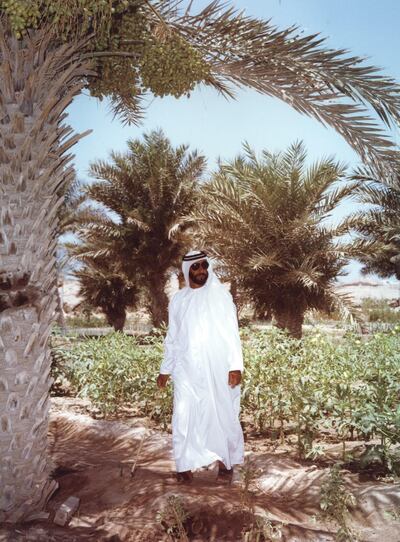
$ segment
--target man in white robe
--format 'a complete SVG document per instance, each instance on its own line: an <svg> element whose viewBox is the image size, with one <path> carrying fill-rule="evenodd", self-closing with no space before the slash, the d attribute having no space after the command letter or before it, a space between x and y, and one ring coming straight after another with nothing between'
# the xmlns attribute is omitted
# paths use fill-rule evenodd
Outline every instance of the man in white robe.
<svg viewBox="0 0 400 542"><path fill-rule="evenodd" d="M239 420L241 374L243 370L243 362L236 310L230 293L213 272L211 263L203 251L190 251L183 259L182 268L186 285L173 296L169 306L169 328L164 344L164 357L156 384L161 388L165 386L171 374L173 382L174 395L172 425L173 447L178 480L191 482L193 475L191 471L218 461L220 476L231 475L233 465L243 463L244 449L243 434Z"/></svg>

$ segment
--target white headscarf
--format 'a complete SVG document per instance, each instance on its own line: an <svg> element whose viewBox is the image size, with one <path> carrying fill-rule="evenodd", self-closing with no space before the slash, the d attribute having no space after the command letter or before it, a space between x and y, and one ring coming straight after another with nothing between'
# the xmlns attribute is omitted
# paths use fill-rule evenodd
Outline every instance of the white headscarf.
<svg viewBox="0 0 400 542"><path fill-rule="evenodd" d="M232 297L226 286L222 284L214 272L211 261L204 252L192 250L186 254L184 258L191 258L187 261L183 260L182 267L186 285L180 292L179 298L182 302L181 322L182 330L188 326L194 326L197 331L184 331L182 337L187 338L192 345L198 342L201 344L206 338L211 348L216 354L222 348L220 356L225 356L228 351L229 364L236 363L237 358L241 358L241 351L236 312L236 308L233 303ZM189 281L189 271L192 264L205 259L209 264L207 281L202 287L192 288ZM191 350L189 344L184 346Z"/></svg>
<svg viewBox="0 0 400 542"><path fill-rule="evenodd" d="M206 260L209 264L208 273L208 278L206 283L201 287L205 287L214 277L218 282L220 282L214 274L212 267L211 261L203 251L196 250L192 250L185 254L184 258L189 258L191 259L186 261L183 258L182 265L182 270L185 280L186 287L190 287L189 274L190 268L192 264L198 261Z"/></svg>

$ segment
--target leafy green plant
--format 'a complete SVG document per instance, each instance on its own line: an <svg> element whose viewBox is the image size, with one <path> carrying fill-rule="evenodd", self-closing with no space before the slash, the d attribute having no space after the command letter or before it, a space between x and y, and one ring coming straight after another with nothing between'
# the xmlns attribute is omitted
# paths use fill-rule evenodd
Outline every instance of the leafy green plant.
<svg viewBox="0 0 400 542"><path fill-rule="evenodd" d="M363 440L366 445L377 444L370 439L378 439L385 452L385 469L397 472L396 461L390 459L400 441L400 326L387 333L378 333L365 341L351 333L338 343L317 331L307 335L301 340L294 340L278 329L256 331L245 328L241 331L245 362L245 369L242 388L242 413L247 425L284 443L288 435L296 434L298 454L300 458L314 458L321 453L321 447L315 442L323 430L342 444L342 461L348 461L347 442L353 439ZM78 342L63 338L61 343L53 347L53 377L69 381L79 394L88 397L106 415L115 415L129 405L137 415L148 416L158 421L165 430L169 427L172 411L171 385L160 391L155 384L163 353L163 330L155 331L151 336L137 338L118 333Z"/></svg>
<svg viewBox="0 0 400 542"><path fill-rule="evenodd" d="M246 457L244 463L239 467L240 479L240 487L239 487L241 502L243 511L251 515L254 515L255 509L254 497L254 493L252 490L252 486L254 482L260 473L260 469L258 469L252 460Z"/></svg>
<svg viewBox="0 0 400 542"><path fill-rule="evenodd" d="M299 457L310 457L315 453L314 440L323 428L342 442L342 460L347 459L346 442L354 438L367 441L373 438L381 438L381 443L389 447L399 443L400 431L399 407L400 403L400 328L395 327L388 333L378 333L363 342L358 335L349 334L339 343L318 332L307 335L300 341L296 341L275 329L257 332L242 331L245 361L245 371L242 392L242 409L259 432L268 431L284 440L286 433L296 431Z"/></svg>
<svg viewBox="0 0 400 542"><path fill-rule="evenodd" d="M104 327L108 327L108 323L104 317L98 316L92 314L88 316L78 316L80 315L72 316L66 316L66 323L68 327L77 328L87 328Z"/></svg>
<svg viewBox="0 0 400 542"><path fill-rule="evenodd" d="M280 525L276 525L271 522L267 517L257 515L252 523L247 527L243 529L242 534L242 542L276 542L282 539L282 533Z"/></svg>
<svg viewBox="0 0 400 542"><path fill-rule="evenodd" d="M283 152L273 153L266 149L259 155L245 142L241 154L229 162L220 162L218 170L203 187L203 198L192 214L192 218L199 227L199 237L204 247L217 258L230 278L234 277L237 286L251 302L257 312L272 314L278 327L287 331L292 337L301 338L304 315L308 309L329 313L339 311L344 318L354 318L358 315L349 297L339 294L333 284L351 254L349 248L336 242L347 230L342 223L334 226L325 220L337 206L352 194L355 183L344 183L345 166L331 158L322 160L307 168L307 153L303 142L296 142Z"/></svg>
<svg viewBox="0 0 400 542"><path fill-rule="evenodd" d="M399 507L395 507L390 510L385 511L384 513L387 518L398 522L400 521L400 509Z"/></svg>
<svg viewBox="0 0 400 542"><path fill-rule="evenodd" d="M400 448L390 449L390 447L380 444L375 444L371 445L367 445L363 453L358 457L358 465L361 470L366 470L371 468L375 471L380 470L384 473L391 472L396 476L400 476Z"/></svg>
<svg viewBox="0 0 400 542"><path fill-rule="evenodd" d="M321 496L320 505L322 517L337 524L338 528L336 539L340 542L354 542L356 538L355 534L347 525L349 513L349 509L356 505L356 500L354 495L347 489L345 481L340 470L340 466L336 464L330 469L327 477L321 486Z"/></svg>
<svg viewBox="0 0 400 542"><path fill-rule="evenodd" d="M184 523L190 517L186 509L182 497L174 495L170 495L167 499L165 507L157 513L157 519L164 529L171 541L188 542L189 540L188 535Z"/></svg>
<svg viewBox="0 0 400 542"><path fill-rule="evenodd" d="M62 365L58 364L56 371L62 372L75 388L79 395L88 397L98 409L107 416L117 414L122 407L133 406L138 414L148 416L160 422L165 430L170 420L172 411L171 387L167 386L164 390L159 390L155 384L162 356L162 337L158 335L148 337L141 345L136 338L119 333L113 333L104 337L88 339L82 342L71 342L68 347L53 347L54 356L62 360Z"/></svg>
<svg viewBox="0 0 400 542"><path fill-rule="evenodd" d="M282 533L279 525L276 525L270 521L266 515L261 515L255 511L255 493L253 489L254 483L261 471L249 457L246 457L244 463L239 469L241 478L241 482L239 487L242 509L244 513L249 519L242 531L242 538L243 542L274 542L281 539Z"/></svg>

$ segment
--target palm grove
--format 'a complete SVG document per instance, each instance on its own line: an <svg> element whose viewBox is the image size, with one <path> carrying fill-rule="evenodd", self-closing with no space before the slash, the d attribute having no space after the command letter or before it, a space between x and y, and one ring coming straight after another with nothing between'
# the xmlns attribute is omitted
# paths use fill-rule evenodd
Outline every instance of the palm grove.
<svg viewBox="0 0 400 542"><path fill-rule="evenodd" d="M188 94L198 82L209 85L229 97L235 85L253 88L262 93L284 100L296 109L336 129L358 153L375 180L396 179L397 157L396 149L385 135L385 126L399 121L399 87L392 79L381 74L358 58L330 49L316 36L304 36L295 28L279 30L267 22L249 17L214 2L197 13L189 2L138 0L75 0L1 0L0 5L0 174L0 395L0 521L26 520L40 513L55 487L49 476L51 468L46 449L51 362L48 339L55 316L57 277L55 250L64 195L75 177L70 149L84 134L74 134L67 123L65 109L85 87L96 98L109 98L116 114L124 122L139 122L142 116L141 97L148 92L158 96ZM121 207L119 227L125 219L129 230L136 221L134 236L154 226L145 208L140 216L131 216L128 204ZM186 227L176 226L167 236L180 235L184 244ZM126 284L131 304L135 303L135 284ZM375 243L396 242L391 233L382 235ZM362 224L353 222L362 237L369 234ZM112 269L98 269L92 260L92 272L110 273ZM109 237L118 230L113 225L105 224ZM166 250L172 259L177 256L172 243ZM155 197L166 197L155 186ZM254 190L251 186L239 186L238 190ZM150 285L151 277L144 268L143 273ZM256 265L260 254L253 250ZM385 212L386 199L378 211ZM91 244L90 234L83 241ZM310 220L315 224L316 214Z"/></svg>

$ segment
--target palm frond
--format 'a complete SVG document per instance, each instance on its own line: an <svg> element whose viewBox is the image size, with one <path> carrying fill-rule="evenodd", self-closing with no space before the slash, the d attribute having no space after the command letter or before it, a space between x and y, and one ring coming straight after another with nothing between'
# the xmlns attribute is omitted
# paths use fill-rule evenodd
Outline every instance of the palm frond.
<svg viewBox="0 0 400 542"><path fill-rule="evenodd" d="M121 94L114 93L110 97L110 108L114 116L119 118L123 125L140 125L144 117L144 108L142 103L143 101L141 96L136 90L129 93Z"/></svg>
<svg viewBox="0 0 400 542"><path fill-rule="evenodd" d="M278 254L271 251L272 252L268 254L262 253L251 256L248 262L249 266L256 271L266 270L274 267L284 269L284 265L282 261L282 256Z"/></svg>
<svg viewBox="0 0 400 542"><path fill-rule="evenodd" d="M297 25L279 29L268 20L257 19L235 9L228 3L214 0L196 12L193 0L145 0L140 7L147 19L148 26L177 34L199 53L209 67L209 73L203 82L227 97L234 97L236 88L251 88L263 94L280 99L299 112L335 129L361 157L363 161L381 169L393 169L399 155L387 130L397 125L400 119L400 88L397 82L377 68L367 64L366 59L352 55L347 50L330 48L325 39L318 34L305 35ZM110 52L125 59L131 68L125 77L121 77L120 88L110 91L113 110L125 122L138 122L142 110L140 77L135 50L125 50L123 39L118 50ZM127 84L130 75L133 81ZM132 42L138 36L132 35Z"/></svg>
<svg viewBox="0 0 400 542"><path fill-rule="evenodd" d="M347 199L355 199L357 194L358 182L347 182L342 186L338 186L329 190L324 192L311 203L310 208L317 216L322 216L327 215L333 211L338 205Z"/></svg>
<svg viewBox="0 0 400 542"><path fill-rule="evenodd" d="M300 267L296 269L292 269L288 270L286 274L282 276L282 283L295 284L297 283L307 290L319 290L321 286L321 278L323 277L323 273L316 267L309 265L304 261Z"/></svg>
<svg viewBox="0 0 400 542"><path fill-rule="evenodd" d="M330 309L338 311L340 318L345 321L347 320L351 323L357 322L361 324L364 320L362 312L360 308L356 303L354 299L351 295L344 293L337 292L337 288L331 286L329 290L327 290L326 295L326 304L332 308Z"/></svg>
<svg viewBox="0 0 400 542"><path fill-rule="evenodd" d="M196 223L195 219L191 216L184 216L180 218L179 222L176 223L172 225L169 229L168 233L168 237L169 239L173 239L178 233L179 232L186 228L190 226L192 226Z"/></svg>
<svg viewBox="0 0 400 542"><path fill-rule="evenodd" d="M397 123L400 118L400 88L394 79L383 75L377 68L367 65L362 57L350 56L346 50L334 50L326 47L326 40L317 35L301 35L297 26L279 30L269 22L247 16L222 3L214 1L198 13L173 11L174 15L167 17L166 22L182 35L191 45L199 50L212 67L214 73L234 85L251 87L262 93L281 99L302 113L313 117L337 130L365 160L398 160L393 143L388 139L380 121L387 126ZM376 111L379 121L370 115L369 107Z"/></svg>

